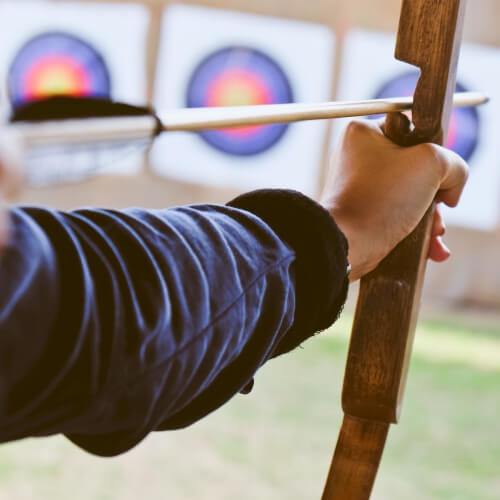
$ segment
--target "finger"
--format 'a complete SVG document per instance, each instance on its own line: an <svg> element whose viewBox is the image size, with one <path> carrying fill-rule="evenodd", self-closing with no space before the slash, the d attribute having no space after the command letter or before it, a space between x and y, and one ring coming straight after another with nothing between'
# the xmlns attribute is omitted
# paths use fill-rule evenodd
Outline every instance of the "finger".
<svg viewBox="0 0 500 500"><path fill-rule="evenodd" d="M434 145L433 148L441 167L441 181L438 192L436 197L436 201L444 203L452 208L457 205L468 177L469 168L467 164L459 155L452 151L442 147Z"/></svg>
<svg viewBox="0 0 500 500"><path fill-rule="evenodd" d="M443 242L440 236L433 236L431 239L428 256L432 261L440 263L446 261L450 257L451 253L447 246Z"/></svg>
<svg viewBox="0 0 500 500"><path fill-rule="evenodd" d="M350 132L357 137L364 134L369 134L373 136L378 136L384 141L391 142L387 138L384 133L384 129L385 119L381 118L382 119L354 118L349 122L344 131L348 133Z"/></svg>
<svg viewBox="0 0 500 500"><path fill-rule="evenodd" d="M443 236L446 231L446 226L442 214L440 206L436 204L436 207L434 211L432 231L431 234L433 236Z"/></svg>

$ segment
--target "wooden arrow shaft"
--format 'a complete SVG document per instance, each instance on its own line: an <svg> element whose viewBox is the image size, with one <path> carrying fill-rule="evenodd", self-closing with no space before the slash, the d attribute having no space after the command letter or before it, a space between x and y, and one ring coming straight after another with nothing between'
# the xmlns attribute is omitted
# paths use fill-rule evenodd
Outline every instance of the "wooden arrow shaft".
<svg viewBox="0 0 500 500"><path fill-rule="evenodd" d="M312 104L298 103L275 105L199 108L191 108L168 111L159 115L165 131L195 131L231 127L294 122L308 120L328 119L391 113L412 110L413 97L397 98L346 102L316 103ZM131 140L152 138L157 130L158 121L152 116L133 117L92 118L75 120L48 121L37 123L20 122L9 127L18 130L28 147L49 144L65 144ZM485 103L489 98L480 92L455 93L453 104L458 107L475 106Z"/></svg>
<svg viewBox="0 0 500 500"><path fill-rule="evenodd" d="M412 110L413 97L399 97L393 98L344 102L310 103L297 103L266 105L210 108L195 108L169 111L160 117L166 131L180 130L187 131L196 131L202 129L211 129L279 123L287 123L310 120L331 119L392 113ZM474 106L486 102L487 97L479 92L455 93L453 105L459 107Z"/></svg>

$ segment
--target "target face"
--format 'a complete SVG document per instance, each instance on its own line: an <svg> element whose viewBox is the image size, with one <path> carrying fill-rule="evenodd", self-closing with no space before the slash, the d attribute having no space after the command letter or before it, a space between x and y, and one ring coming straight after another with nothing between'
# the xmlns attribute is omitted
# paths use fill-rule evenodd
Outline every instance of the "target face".
<svg viewBox="0 0 500 500"><path fill-rule="evenodd" d="M479 130L479 117L477 109L473 107L467 108L454 108L452 113L446 147L454 151L468 162L476 150L478 144ZM408 72L390 80L382 86L375 96L376 99L402 96L408 96L413 95L419 76L417 72ZM457 81L456 92L464 92L468 90Z"/></svg>
<svg viewBox="0 0 500 500"><path fill-rule="evenodd" d="M293 102L293 92L287 76L277 62L263 52L247 47L227 47L210 54L194 70L188 85L186 103L189 107L258 105L286 103ZM288 124L273 124L204 131L199 134L208 144L218 150L231 155L242 156L256 155L269 149L279 141L287 129Z"/></svg>
<svg viewBox="0 0 500 500"><path fill-rule="evenodd" d="M96 49L86 42L72 35L61 32L59 33L47 33L37 36L26 43L16 55L8 71L8 82L11 101L14 107L36 100L55 95L66 95L78 97L100 97L109 98L111 90L110 75L105 62L103 58Z"/></svg>

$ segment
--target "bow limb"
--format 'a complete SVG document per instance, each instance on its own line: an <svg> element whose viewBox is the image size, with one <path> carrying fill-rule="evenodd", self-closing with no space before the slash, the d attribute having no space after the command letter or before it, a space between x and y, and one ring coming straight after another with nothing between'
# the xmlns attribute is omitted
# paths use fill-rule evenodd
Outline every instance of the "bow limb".
<svg viewBox="0 0 500 500"><path fill-rule="evenodd" d="M371 273L362 279L351 337L344 380L342 400L344 419L323 495L323 500L364 500L370 497L390 424L398 422L416 325L431 231L433 211L431 207L415 231L405 240ZM409 146L424 142L442 144L447 132L451 111L451 99L455 88L457 63L461 40L465 0L403 0L396 47L396 58L420 67L421 73L415 92L412 118L414 127L410 129L408 121L400 115L388 115L386 122L386 135L401 146Z"/></svg>

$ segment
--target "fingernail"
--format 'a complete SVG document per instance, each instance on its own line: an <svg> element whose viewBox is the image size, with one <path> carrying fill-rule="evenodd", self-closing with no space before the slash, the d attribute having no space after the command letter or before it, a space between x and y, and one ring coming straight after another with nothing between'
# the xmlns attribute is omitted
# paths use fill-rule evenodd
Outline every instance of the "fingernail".
<svg viewBox="0 0 500 500"><path fill-rule="evenodd" d="M449 248L443 241L440 236L440 242L444 250L449 254L451 254L451 252Z"/></svg>

